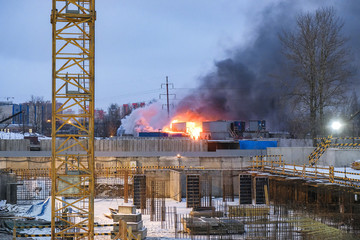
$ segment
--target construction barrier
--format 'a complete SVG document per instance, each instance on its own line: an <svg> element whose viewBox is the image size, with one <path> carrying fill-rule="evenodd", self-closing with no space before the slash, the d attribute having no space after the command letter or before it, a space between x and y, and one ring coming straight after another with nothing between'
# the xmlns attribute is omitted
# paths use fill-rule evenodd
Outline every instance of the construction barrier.
<svg viewBox="0 0 360 240"><path fill-rule="evenodd" d="M252 170L258 170L271 173L271 174L291 176L312 179L322 180L327 181L331 183L360 188L360 178L355 176L360 176L360 173L354 172L350 172L334 170L334 166L325 167L311 166L291 164L286 164L280 159L275 158L275 160L273 155L268 156L264 155L265 156L257 156L253 159L252 164Z"/></svg>

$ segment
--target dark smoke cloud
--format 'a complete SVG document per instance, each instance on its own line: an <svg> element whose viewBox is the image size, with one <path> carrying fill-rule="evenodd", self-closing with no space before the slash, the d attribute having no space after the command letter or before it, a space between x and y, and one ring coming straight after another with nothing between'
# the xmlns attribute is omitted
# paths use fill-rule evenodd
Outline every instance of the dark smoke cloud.
<svg viewBox="0 0 360 240"><path fill-rule="evenodd" d="M343 28L345 36L349 38L348 43L352 50L353 54L353 62L355 69L359 69L360 65L359 60L360 62L360 40L359 42L360 36L360 2L355 0L350 1L339 1L342 3L338 9L339 16L343 19L345 23ZM354 78L356 80L358 80L354 82L359 88L359 73L358 71Z"/></svg>
<svg viewBox="0 0 360 240"><path fill-rule="evenodd" d="M353 49L357 59L360 51L359 46L360 1L315 1L296 1L286 1L275 4L265 9L261 16L262 22L258 28L257 36L254 42L246 48L235 48L229 51L229 58L215 62L214 71L200 78L200 86L180 102L177 108L177 114L189 111L198 114L209 120L241 120L266 119L271 130L285 130L282 121L288 115L289 107L281 101L284 89L281 85L284 76L288 76L285 66L286 60L281 53L281 46L277 35L283 30L292 29L295 25L295 16L304 11L313 11L320 7L333 6L339 15L345 20L344 33L352 39L348 42ZM291 78L287 77L286 81L291 85Z"/></svg>

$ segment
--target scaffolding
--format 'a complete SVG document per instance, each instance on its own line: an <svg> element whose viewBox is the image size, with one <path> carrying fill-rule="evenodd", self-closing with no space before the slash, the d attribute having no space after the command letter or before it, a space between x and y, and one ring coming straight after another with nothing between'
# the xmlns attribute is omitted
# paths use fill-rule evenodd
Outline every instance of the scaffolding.
<svg viewBox="0 0 360 240"><path fill-rule="evenodd" d="M52 239L68 238L79 239L93 239L94 235L94 113L94 49L95 0L53 0L51 17L52 31L52 150L51 177L52 183L51 194L52 210L51 233ZM57 139L65 139L60 144Z"/></svg>

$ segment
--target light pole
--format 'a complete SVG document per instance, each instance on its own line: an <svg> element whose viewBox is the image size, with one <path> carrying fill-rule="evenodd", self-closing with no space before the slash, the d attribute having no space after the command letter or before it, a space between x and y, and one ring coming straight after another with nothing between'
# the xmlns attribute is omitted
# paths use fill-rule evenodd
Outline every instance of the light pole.
<svg viewBox="0 0 360 240"><path fill-rule="evenodd" d="M337 119L338 120L333 120L330 124L331 134L332 136L337 135L339 135L342 130L346 124L342 121Z"/></svg>
<svg viewBox="0 0 360 240"><path fill-rule="evenodd" d="M333 130L338 131L342 128L343 124L339 121L334 121L333 123L332 121L331 127Z"/></svg>

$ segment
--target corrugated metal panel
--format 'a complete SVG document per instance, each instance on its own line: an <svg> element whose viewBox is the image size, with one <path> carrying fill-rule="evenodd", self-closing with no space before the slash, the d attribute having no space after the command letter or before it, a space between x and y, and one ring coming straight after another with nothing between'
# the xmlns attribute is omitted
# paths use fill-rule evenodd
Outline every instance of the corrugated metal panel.
<svg viewBox="0 0 360 240"><path fill-rule="evenodd" d="M204 122L202 123L203 127L203 132L213 132L211 133L218 132L228 132L229 124L229 122L225 121L213 121L209 122Z"/></svg>

